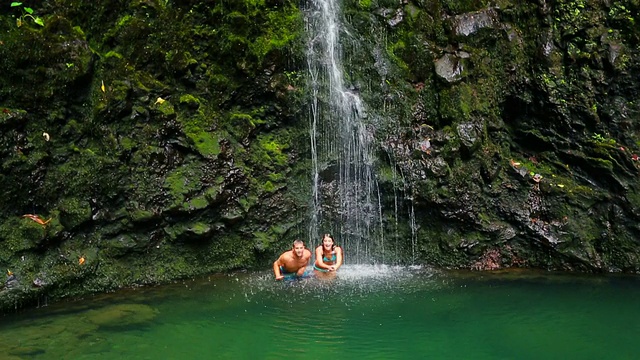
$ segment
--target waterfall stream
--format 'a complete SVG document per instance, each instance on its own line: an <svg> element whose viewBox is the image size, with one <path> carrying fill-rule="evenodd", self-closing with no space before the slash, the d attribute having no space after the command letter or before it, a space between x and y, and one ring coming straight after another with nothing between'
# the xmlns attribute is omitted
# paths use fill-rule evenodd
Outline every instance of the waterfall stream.
<svg viewBox="0 0 640 360"><path fill-rule="evenodd" d="M338 0L309 0L305 12L308 37L307 56L310 86L310 112L309 117L312 165L312 208L308 235L310 246L318 245L322 233L333 233L339 245L343 246L346 261L353 263L374 263L385 262L382 210L379 191L374 172L374 158L372 154L373 130L367 122L367 108L355 87L347 82L342 61L348 46L357 47L358 43L348 31L342 18Z"/></svg>

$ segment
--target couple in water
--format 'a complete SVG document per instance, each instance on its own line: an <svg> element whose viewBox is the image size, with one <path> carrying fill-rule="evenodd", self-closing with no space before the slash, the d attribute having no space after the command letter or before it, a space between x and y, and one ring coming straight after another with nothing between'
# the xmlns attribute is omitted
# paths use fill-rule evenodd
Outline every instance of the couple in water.
<svg viewBox="0 0 640 360"><path fill-rule="evenodd" d="M306 268L311 258L311 252L305 248L303 240L295 240L292 249L282 254L273 264L273 269L276 280L282 280L286 277L294 276L299 278L307 275ZM315 262L313 268L316 276L325 278L334 277L336 272L343 262L342 249L334 244L336 243L329 233L323 236L322 244L315 249Z"/></svg>

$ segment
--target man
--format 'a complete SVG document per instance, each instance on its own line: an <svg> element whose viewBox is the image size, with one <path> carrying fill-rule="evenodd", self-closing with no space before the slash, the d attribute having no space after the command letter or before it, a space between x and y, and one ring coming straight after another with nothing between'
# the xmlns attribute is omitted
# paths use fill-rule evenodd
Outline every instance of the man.
<svg viewBox="0 0 640 360"><path fill-rule="evenodd" d="M305 248L303 240L294 240L292 249L283 253L273 264L273 269L276 280L283 280L286 275L293 275L301 278L304 274L311 257L311 252Z"/></svg>

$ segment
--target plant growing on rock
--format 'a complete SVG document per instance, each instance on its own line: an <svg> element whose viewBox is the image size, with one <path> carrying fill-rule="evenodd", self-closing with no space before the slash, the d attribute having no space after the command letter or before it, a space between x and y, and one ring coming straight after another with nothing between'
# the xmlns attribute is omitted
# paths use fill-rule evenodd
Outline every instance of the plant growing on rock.
<svg viewBox="0 0 640 360"><path fill-rule="evenodd" d="M18 7L22 9L22 15L16 19L16 23L18 27L21 27L24 22L26 18L30 18L37 24L41 26L44 26L44 21L38 16L34 16L33 13L34 12L32 8L24 6L21 2L12 2L10 7Z"/></svg>

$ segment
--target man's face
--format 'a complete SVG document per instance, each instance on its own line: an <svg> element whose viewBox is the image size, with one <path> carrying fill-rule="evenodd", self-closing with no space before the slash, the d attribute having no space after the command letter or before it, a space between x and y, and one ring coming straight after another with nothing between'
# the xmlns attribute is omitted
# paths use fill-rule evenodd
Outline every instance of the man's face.
<svg viewBox="0 0 640 360"><path fill-rule="evenodd" d="M295 253L297 257L302 257L304 252L304 244L300 243L296 243L293 247L294 253Z"/></svg>

